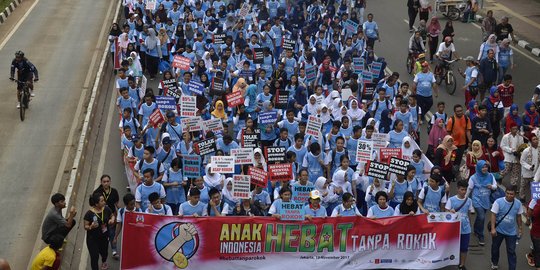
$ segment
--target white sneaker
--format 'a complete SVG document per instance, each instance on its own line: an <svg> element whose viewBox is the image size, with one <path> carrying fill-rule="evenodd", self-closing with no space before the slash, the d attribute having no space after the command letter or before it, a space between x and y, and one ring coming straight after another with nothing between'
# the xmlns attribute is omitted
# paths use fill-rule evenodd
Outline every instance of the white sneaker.
<svg viewBox="0 0 540 270"><path fill-rule="evenodd" d="M498 269L498 266L493 264L492 262L491 267L491 269L494 270Z"/></svg>
<svg viewBox="0 0 540 270"><path fill-rule="evenodd" d="M20 107L20 103L18 103L16 107L18 110Z"/></svg>
<svg viewBox="0 0 540 270"><path fill-rule="evenodd" d="M30 95L31 97L35 97L35 95L33 91L30 91Z"/></svg>

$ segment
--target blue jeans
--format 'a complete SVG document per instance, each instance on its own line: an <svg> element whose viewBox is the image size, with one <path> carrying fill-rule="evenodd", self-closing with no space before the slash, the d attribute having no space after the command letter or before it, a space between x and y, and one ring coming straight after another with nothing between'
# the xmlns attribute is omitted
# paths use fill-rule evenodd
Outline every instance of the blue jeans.
<svg viewBox="0 0 540 270"><path fill-rule="evenodd" d="M497 236L493 237L491 251L491 261L494 265L498 265L499 257L499 251L501 245L504 239L505 241L509 267L508 265L508 270L515 270L517 261L516 252L516 246L517 236L515 235L511 236L502 234L497 231Z"/></svg>
<svg viewBox="0 0 540 270"><path fill-rule="evenodd" d="M479 238L480 241L484 242L484 236L485 218L487 210L480 207L475 207L476 217L474 225L474 231L475 235Z"/></svg>

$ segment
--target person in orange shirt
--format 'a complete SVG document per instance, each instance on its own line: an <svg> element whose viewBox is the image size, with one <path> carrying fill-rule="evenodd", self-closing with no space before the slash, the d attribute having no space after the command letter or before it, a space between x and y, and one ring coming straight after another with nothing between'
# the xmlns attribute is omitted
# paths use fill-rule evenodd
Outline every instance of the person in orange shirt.
<svg viewBox="0 0 540 270"><path fill-rule="evenodd" d="M463 112L463 106L457 103L454 107L454 115L448 119L446 129L448 133L454 139L454 144L457 148L456 153L456 159L454 163L459 166L461 163L464 151L470 146L471 142L471 121Z"/></svg>

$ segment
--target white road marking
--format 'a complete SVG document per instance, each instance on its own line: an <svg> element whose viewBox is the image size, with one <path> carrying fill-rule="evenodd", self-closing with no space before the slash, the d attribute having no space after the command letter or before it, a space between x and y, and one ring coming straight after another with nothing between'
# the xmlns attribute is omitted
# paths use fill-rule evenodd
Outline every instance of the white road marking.
<svg viewBox="0 0 540 270"><path fill-rule="evenodd" d="M5 38L0 45L0 50L2 50L5 46L7 43L18 29L29 15L31 12L40 1L41 0L36 0L32 5L26 12L23 16L8 34Z"/></svg>
<svg viewBox="0 0 540 270"><path fill-rule="evenodd" d="M80 120L80 116L82 112L87 91L88 91L88 82L90 81L97 57L99 51L96 50L93 55L92 59L85 81L73 120L58 171L51 192L51 196L58 191L69 156L69 152L73 143L73 136ZM78 145L76 155L73 164L67 191L65 195L67 203L70 203L71 196L74 192L73 189L78 171L77 165L81 157L84 144L86 140L86 132L88 128L89 120L92 110L97 88L99 75L103 68L104 64L103 60L97 73L96 81L89 104ZM33 249L33 255L37 254L41 248L42 244L41 235L41 229L40 227ZM109 25L104 23L98 36L97 49L101 46L105 32ZM114 1L111 1L108 8L106 18L110 16ZM28 13L19 22L14 29L15 31L19 26L19 25L27 15ZM0 50L5 45L6 41L5 39L4 41L0 46ZM30 12L39 0L37 0L29 10ZM68 207L62 210L65 216ZM42 220L44 220L47 212L45 212ZM108 50L108 46L105 52L104 59ZM13 32L7 37L10 38ZM30 263L27 268L30 268ZM118 8L116 10L118 14Z"/></svg>

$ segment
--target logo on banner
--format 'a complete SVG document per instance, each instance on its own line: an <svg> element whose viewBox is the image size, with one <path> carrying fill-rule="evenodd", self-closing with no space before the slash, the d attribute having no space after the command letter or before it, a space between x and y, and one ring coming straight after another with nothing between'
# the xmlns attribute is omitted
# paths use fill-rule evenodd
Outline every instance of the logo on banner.
<svg viewBox="0 0 540 270"><path fill-rule="evenodd" d="M192 223L173 222L168 224L167 224L160 228L155 237L155 246L156 250L163 259L173 263L178 268L183 269L188 266L188 261L197 251L199 247L199 238L197 230Z"/></svg>

